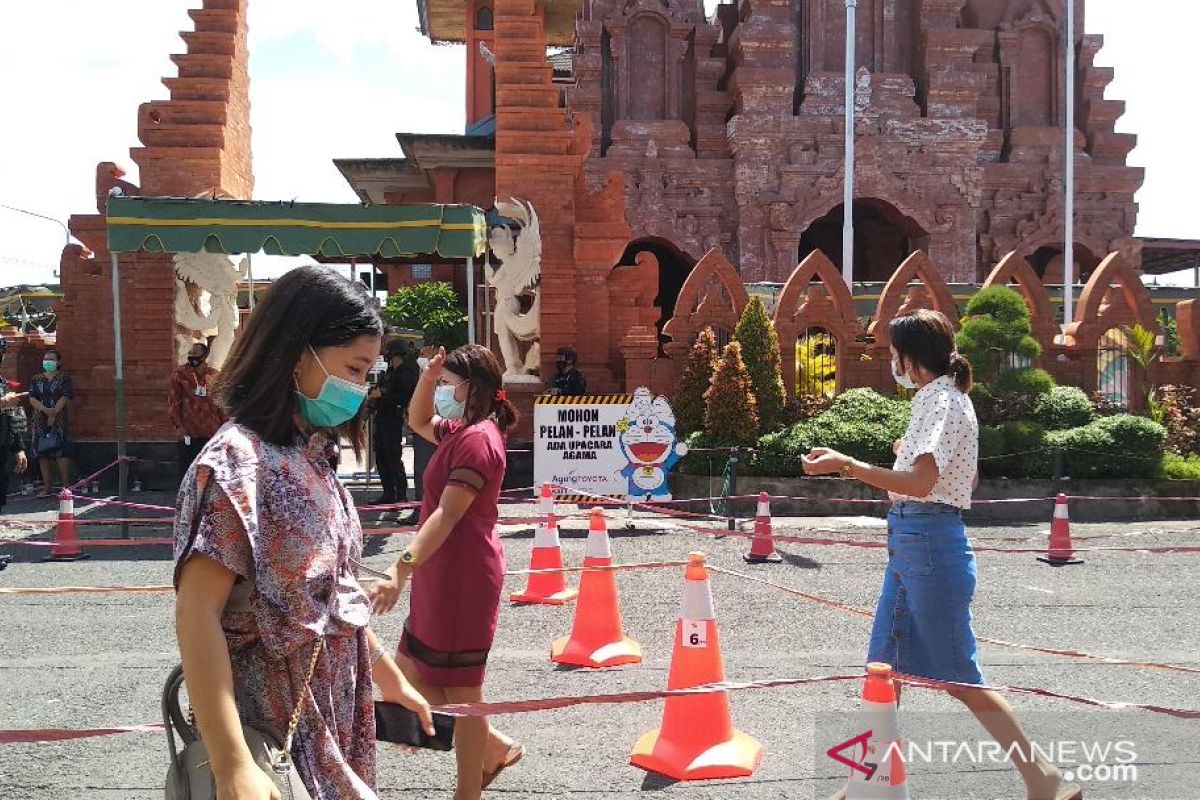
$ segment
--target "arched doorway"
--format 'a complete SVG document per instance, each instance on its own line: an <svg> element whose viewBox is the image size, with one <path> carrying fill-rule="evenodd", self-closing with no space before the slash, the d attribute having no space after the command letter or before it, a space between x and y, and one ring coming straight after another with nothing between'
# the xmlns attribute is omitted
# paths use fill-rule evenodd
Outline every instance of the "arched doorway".
<svg viewBox="0 0 1200 800"><path fill-rule="evenodd" d="M1061 285L1065 278L1063 264L1064 247L1061 243L1041 246L1028 258L1030 265L1045 285ZM1073 246L1074 280L1075 284L1085 284L1099 264L1101 260L1085 246L1077 243Z"/></svg>
<svg viewBox="0 0 1200 800"><path fill-rule="evenodd" d="M795 395L803 397L820 397L831 398L837 393L838 383L838 350L836 337L824 327L808 327L797 337L795 345Z"/></svg>
<svg viewBox="0 0 1200 800"><path fill-rule="evenodd" d="M1108 402L1121 408L1129 408L1131 404L1131 385L1132 363L1127 351L1128 341L1125 332L1118 328L1111 328L1100 337L1097 353L1097 394Z"/></svg>
<svg viewBox="0 0 1200 800"><path fill-rule="evenodd" d="M662 332L664 325L674 314L677 300L684 283L694 267L696 262L668 241L660 239L646 238L635 240L628 245L617 266L634 266L638 253L647 252L651 253L657 258L659 265L659 283L654 305L662 310L655 326L659 334L660 348L665 339Z"/></svg>
<svg viewBox="0 0 1200 800"><path fill-rule="evenodd" d="M875 198L866 198L853 201L854 242L854 259L853 280L868 282L886 282L901 263L915 250L928 250L928 233L914 220L906 216L889 203ZM821 250L838 268L842 270L842 230L844 214L844 204L838 204L825 215L813 222L801 236L798 257L801 261L815 250Z"/></svg>

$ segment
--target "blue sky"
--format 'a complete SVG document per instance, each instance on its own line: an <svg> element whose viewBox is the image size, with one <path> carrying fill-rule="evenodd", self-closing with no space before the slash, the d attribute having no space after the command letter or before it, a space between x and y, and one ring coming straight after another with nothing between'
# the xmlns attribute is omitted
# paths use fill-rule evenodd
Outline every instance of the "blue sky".
<svg viewBox="0 0 1200 800"><path fill-rule="evenodd" d="M399 155L395 131L459 132L464 120L462 46L433 46L418 33L414 0L250 0L252 113L256 197L353 202L354 196L330 161L337 157L383 157ZM92 210L95 163L111 159L138 178L127 151L136 144L136 113L139 103L168 95L159 79L175 74L169 55L184 48L176 32L189 27L186 9L200 6L199 0L43 0L37 4L0 3L0 29L10 34L0 52L0 107L7 111L0 132L0 204L22 207L58 219ZM1200 4L1166 0L1142 0L1135 8L1124 0L1087 0L1086 30L1107 37L1098 61L1117 70L1108 96L1126 100L1128 108L1117 129L1138 133L1140 139L1130 161L1148 169L1140 196L1139 235L1200 239L1200 223L1195 192L1200 183L1200 161L1194 149L1200 122L1200 106L1186 98L1193 96L1195 31L1200 29ZM0 210L0 285L52 281L64 235L57 224Z"/></svg>

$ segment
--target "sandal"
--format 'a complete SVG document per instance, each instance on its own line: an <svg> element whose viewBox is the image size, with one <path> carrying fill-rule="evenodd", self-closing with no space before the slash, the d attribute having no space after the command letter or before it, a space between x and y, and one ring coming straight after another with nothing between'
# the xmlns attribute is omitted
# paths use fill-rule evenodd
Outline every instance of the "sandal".
<svg viewBox="0 0 1200 800"><path fill-rule="evenodd" d="M525 753L524 746L514 743L510 747L501 763L492 771L484 771L481 789L487 789L503 771L519 762Z"/></svg>
<svg viewBox="0 0 1200 800"><path fill-rule="evenodd" d="M1055 796L1055 800L1083 800L1083 795L1081 787L1076 784L1070 784L1059 788Z"/></svg>

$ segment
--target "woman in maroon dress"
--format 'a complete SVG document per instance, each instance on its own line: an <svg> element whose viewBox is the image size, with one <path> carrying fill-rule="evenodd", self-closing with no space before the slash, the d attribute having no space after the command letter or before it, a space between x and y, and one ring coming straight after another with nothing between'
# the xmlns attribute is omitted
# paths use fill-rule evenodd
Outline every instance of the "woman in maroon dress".
<svg viewBox="0 0 1200 800"><path fill-rule="evenodd" d="M481 702L486 662L495 633L505 569L504 552L496 531L499 498L506 467L506 434L517 424L517 410L503 395L501 369L493 353L479 345L465 345L447 356L442 349L430 362L417 387L409 409L409 425L415 433L439 445L425 472L420 528L414 540L388 572L392 579L378 582L371 591L376 613L391 611L411 578L410 610L396 658L406 676L433 704ZM476 800L496 776L523 756L523 749L491 727L486 718L459 718L455 736L458 776L455 800Z"/></svg>

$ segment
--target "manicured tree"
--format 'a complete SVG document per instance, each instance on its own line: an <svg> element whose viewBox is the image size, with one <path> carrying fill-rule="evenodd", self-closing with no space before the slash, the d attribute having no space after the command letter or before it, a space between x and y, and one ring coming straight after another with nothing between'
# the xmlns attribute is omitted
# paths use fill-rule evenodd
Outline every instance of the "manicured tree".
<svg viewBox="0 0 1200 800"><path fill-rule="evenodd" d="M1005 286L993 286L983 289L974 295L967 305L961 331L957 337L957 348L971 363L978 381L991 386L1007 368L1010 358L1016 356L1031 361L1043 352L1041 346L1033 337L1029 310L1021 294Z"/></svg>
<svg viewBox="0 0 1200 800"><path fill-rule="evenodd" d="M734 331L733 339L741 344L741 355L751 379L754 395L757 400L760 425L763 433L773 431L779 423L786 399L782 376L779 337L759 298L751 297Z"/></svg>
<svg viewBox="0 0 1200 800"><path fill-rule="evenodd" d="M690 352L673 401L673 409L676 419L678 433L682 436L703 429L705 420L705 394L709 387L717 367L718 353L716 338L712 328L708 326L699 334Z"/></svg>
<svg viewBox="0 0 1200 800"><path fill-rule="evenodd" d="M751 445L756 441L759 421L756 402L750 376L742 359L741 346L737 341L732 341L724 350L713 375L709 389L705 393L705 429L714 440L733 445Z"/></svg>

